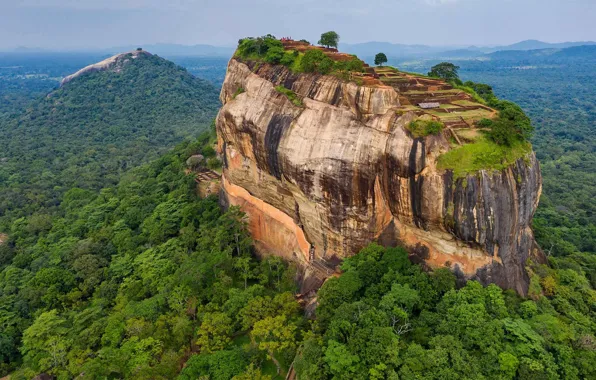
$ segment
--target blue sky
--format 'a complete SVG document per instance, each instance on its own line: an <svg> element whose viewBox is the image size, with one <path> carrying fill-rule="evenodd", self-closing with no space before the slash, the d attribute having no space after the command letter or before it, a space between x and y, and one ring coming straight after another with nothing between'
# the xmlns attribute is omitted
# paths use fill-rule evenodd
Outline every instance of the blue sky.
<svg viewBox="0 0 596 380"><path fill-rule="evenodd" d="M316 41L322 31L336 30L346 43L377 41L411 44L444 45L491 45L508 44L527 39L538 39L550 42L596 40L596 0L340 0L75 0L0 0L0 49L22 46L56 49L92 48L139 44L164 43L232 45L241 37L271 33L277 36L288 36Z"/></svg>

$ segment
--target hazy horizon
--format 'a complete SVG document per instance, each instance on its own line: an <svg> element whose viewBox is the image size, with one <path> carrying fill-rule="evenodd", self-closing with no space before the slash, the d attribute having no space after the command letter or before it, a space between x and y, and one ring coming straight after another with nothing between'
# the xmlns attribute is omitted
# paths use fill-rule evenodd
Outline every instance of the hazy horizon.
<svg viewBox="0 0 596 380"><path fill-rule="evenodd" d="M8 52L21 50L28 50L42 52L71 53L76 53L80 52L84 53L103 52L114 49L121 48L132 48L136 47L147 48L160 45L169 46L192 47L197 46L211 46L215 48L224 48L235 49L237 44L214 45L207 43L188 44L170 43L163 43L157 42L155 43L133 43L122 45L111 45L91 47L50 48L46 48L39 46L26 46L22 45L18 46L0 47L0 52ZM531 40L519 40L504 44L492 44L488 45L472 44L442 45L420 44L409 44L406 42L372 41L353 42L345 41L340 42L340 49L342 45L354 45L370 43L389 43L399 45L401 44L413 46L417 45L432 48L454 48L479 47L488 48L506 46ZM537 40L537 41L551 44L583 42L590 43L596 42L596 39L581 41L577 40L569 41L553 41ZM310 43L316 43L316 39L312 39Z"/></svg>
<svg viewBox="0 0 596 380"><path fill-rule="evenodd" d="M270 33L279 37L288 36L298 39L304 38L316 43L321 32L335 29L341 36L341 42L351 44L374 41L435 46L489 46L506 45L532 39L553 43L596 40L596 27L593 23L596 13L596 2L592 0L440 0L400 0L392 1L372 0L367 2L348 0L338 3L328 0L268 0L213 2L189 0L173 0L166 3L158 0L0 0L3 10L0 16L0 49L4 50L25 47L52 50L103 49L121 46L163 44L234 46L240 37Z"/></svg>

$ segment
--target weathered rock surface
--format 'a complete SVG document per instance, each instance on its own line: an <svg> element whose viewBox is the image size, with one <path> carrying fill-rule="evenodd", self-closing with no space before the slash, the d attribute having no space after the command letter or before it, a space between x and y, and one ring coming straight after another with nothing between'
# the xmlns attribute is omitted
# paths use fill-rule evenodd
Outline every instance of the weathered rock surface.
<svg viewBox="0 0 596 380"><path fill-rule="evenodd" d="M391 246L400 241L413 249L413 258L423 261L431 267L449 266L461 276L514 289L523 295L527 292L529 279L524 267L531 256L540 263L545 258L535 243L530 224L541 193L541 177L538 163L533 153L506 170L495 172L482 171L466 178L454 179L452 171L439 171L436 166L437 157L451 148L444 135L414 138L404 127L417 116L412 113L395 112L399 102L398 93L391 87L366 87L346 82L331 76L292 73L282 66L262 65L231 59L220 97L223 105L217 118L219 148L224 159L222 186L224 203L239 205L249 216L251 232L260 251L285 257L306 264L314 260L332 260L353 255L373 240ZM303 107L297 106L274 88L279 85L291 89L302 99Z"/></svg>
<svg viewBox="0 0 596 380"><path fill-rule="evenodd" d="M88 66L62 79L61 86L63 86L79 76L93 72L111 70L115 72L120 72L124 66L132 59L135 59L142 55L152 55L144 50L136 50L129 52L115 55L100 62Z"/></svg>

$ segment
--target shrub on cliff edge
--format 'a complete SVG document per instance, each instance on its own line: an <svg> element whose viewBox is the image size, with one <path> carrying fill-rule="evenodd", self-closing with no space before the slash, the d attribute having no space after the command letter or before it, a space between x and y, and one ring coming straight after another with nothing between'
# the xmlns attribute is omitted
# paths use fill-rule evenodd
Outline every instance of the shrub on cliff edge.
<svg viewBox="0 0 596 380"><path fill-rule="evenodd" d="M320 50L309 50L303 55L301 62L301 67L300 67L303 72L309 72L323 74L328 74L333 70L334 66L334 61L326 55Z"/></svg>
<svg viewBox="0 0 596 380"><path fill-rule="evenodd" d="M242 58L257 57L266 57L269 51L273 49L273 53L270 55L270 59L274 57L276 52L279 53L281 49L281 53L283 56L283 46L281 42L275 38L275 36L270 34L260 37L249 37L240 40L236 54Z"/></svg>
<svg viewBox="0 0 596 380"><path fill-rule="evenodd" d="M444 124L440 122L432 120L415 120L410 123L407 128L415 138L424 137L430 135L437 135L441 133L444 128Z"/></svg>

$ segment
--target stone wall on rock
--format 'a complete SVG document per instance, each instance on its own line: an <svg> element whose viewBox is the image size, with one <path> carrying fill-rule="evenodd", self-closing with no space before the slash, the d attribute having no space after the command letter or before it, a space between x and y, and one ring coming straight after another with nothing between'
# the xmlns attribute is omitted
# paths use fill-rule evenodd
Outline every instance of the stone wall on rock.
<svg viewBox="0 0 596 380"><path fill-rule="evenodd" d="M374 240L386 245L405 244L413 249L413 258L431 267L449 266L461 276L514 289L523 295L527 292L529 280L525 267L529 258L542 263L545 258L536 244L530 226L542 190L539 165L533 153L503 171L484 171L455 180L452 172L437 170L437 157L451 148L446 134L414 138L405 127L417 117L415 113L399 111L399 94L390 86L362 86L330 76L291 73L286 67L231 59L221 93L222 106L216 121L219 149L224 159L223 200L239 206L249 215L250 229L259 251L290 258L306 266L310 260L332 261L352 255ZM297 106L275 87L284 86L302 99L303 106Z"/></svg>

